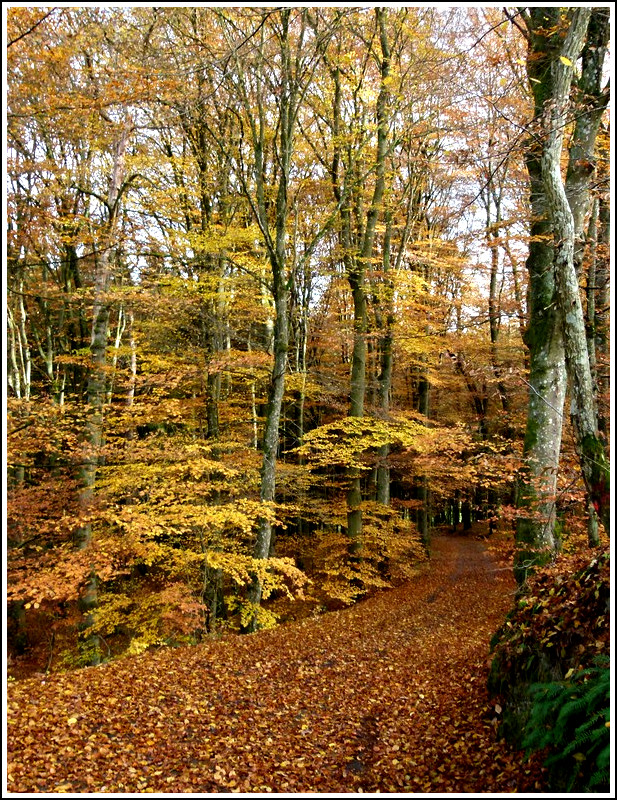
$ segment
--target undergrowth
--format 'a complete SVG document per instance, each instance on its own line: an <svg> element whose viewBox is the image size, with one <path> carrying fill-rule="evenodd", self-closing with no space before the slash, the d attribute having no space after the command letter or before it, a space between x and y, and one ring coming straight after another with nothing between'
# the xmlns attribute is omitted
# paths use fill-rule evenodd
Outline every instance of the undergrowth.
<svg viewBox="0 0 617 800"><path fill-rule="evenodd" d="M499 698L503 713L499 734L515 746L526 749L528 753L546 751L550 790L573 791L600 791L608 789L609 743L610 554L606 549L557 558L555 562L537 571L518 598L516 605L492 640L493 657L489 678L489 692Z"/></svg>
<svg viewBox="0 0 617 800"><path fill-rule="evenodd" d="M543 684L535 684L530 687L531 710L525 731L523 745L529 754L548 748L549 752L545 762L552 786L566 791L601 792L609 790L610 750L610 679L609 658L597 657L593 666L569 676L567 680Z"/></svg>

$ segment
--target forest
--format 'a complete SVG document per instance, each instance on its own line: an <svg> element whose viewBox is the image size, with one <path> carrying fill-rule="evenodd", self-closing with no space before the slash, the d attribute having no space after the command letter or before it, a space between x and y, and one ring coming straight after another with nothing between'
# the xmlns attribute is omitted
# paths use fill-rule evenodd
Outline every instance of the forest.
<svg viewBox="0 0 617 800"><path fill-rule="evenodd" d="M469 791L608 790L608 751L610 460L610 242L609 5L564 7L334 6L117 6L12 6L5 11L6 67L6 625L13 791ZM46 723L52 756L35 755L36 726L73 691L95 709L114 684L149 718L157 707L173 740L176 702L204 721L196 673L207 661L212 694L213 753L177 742L157 760L137 748L123 783L103 768L120 728L102 746L92 717L87 769L69 773L63 761L83 720L71 704ZM258 707L276 708L288 694L300 734L314 733L313 776L287 726L280 731L292 754L267 767L232 751L241 735L224 726L257 666ZM425 739L395 726L397 704L423 676L422 702L437 667L419 645L416 678L410 672L400 638L412 628L430 644L444 625L437 650L467 688L445 708L435 694ZM423 741L440 743L439 720L453 720L485 758L474 778L458 744L446 770L418 757ZM322 670L347 680L355 664L364 695L353 736L334 720L349 698L340 681L327 694ZM291 690L299 681L323 701L324 731ZM276 649L301 647L309 647L291 681ZM517 751L556 751L523 771ZM248 740L261 726L241 707ZM163 678L177 674L177 697ZM498 726L513 748L495 741ZM550 723L561 708L567 722Z"/></svg>

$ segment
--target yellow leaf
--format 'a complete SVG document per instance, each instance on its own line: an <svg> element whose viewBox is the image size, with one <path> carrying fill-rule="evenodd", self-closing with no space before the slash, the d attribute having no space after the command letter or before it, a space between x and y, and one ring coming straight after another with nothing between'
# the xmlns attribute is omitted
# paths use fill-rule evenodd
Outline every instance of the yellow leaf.
<svg viewBox="0 0 617 800"><path fill-rule="evenodd" d="M573 64L571 60L564 56L560 56L560 60L564 65L569 66L573 66Z"/></svg>
<svg viewBox="0 0 617 800"><path fill-rule="evenodd" d="M68 725L75 725L78 721L79 720L75 717L72 717L68 719Z"/></svg>

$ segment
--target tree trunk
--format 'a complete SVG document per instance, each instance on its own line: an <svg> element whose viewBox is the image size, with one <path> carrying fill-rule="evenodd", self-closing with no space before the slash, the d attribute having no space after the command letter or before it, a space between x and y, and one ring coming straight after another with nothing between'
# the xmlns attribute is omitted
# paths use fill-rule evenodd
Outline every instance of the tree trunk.
<svg viewBox="0 0 617 800"><path fill-rule="evenodd" d="M254 174L257 200L252 205L257 221L264 236L272 272L272 287L275 309L274 336L274 360L270 383L263 442L263 455L261 473L260 498L263 504L275 502L277 453L279 444L279 431L288 357L289 337L289 280L286 248L289 201L288 194L293 148L299 86L293 73L289 36L290 9L280 11L281 26L278 34L280 49L280 86L277 135L279 169L275 208L274 240L270 237L268 215L265 198L265 171L263 167L265 136L265 119L260 115L259 124L252 127L255 152ZM259 520L254 550L254 559L265 560L269 558L272 536L272 524L266 512ZM248 595L253 608L248 630L255 631L259 626L258 611L262 596L262 582L257 574ZM253 113L249 106L246 112Z"/></svg>
<svg viewBox="0 0 617 800"><path fill-rule="evenodd" d="M273 503L275 499L277 454L279 442L279 430L287 364L288 344L288 293L282 285L283 281L278 281L276 304L276 319L274 333L274 364L270 384L270 391L267 409L263 442L263 456L261 474L260 499L266 503ZM265 515L260 518L254 552L255 559L265 559L269 558L272 535L272 526L269 518ZM262 586L260 581L256 579L251 596L251 602L257 607L261 600ZM258 627L256 613L252 618L251 631Z"/></svg>
<svg viewBox="0 0 617 800"><path fill-rule="evenodd" d="M603 443L599 437L595 397L586 338L585 324L575 263L576 218L568 200L560 169L564 130L566 124L573 68L566 62L575 63L581 50L592 9L576 8L559 60L554 60L555 89L552 102L547 111L549 128L542 152L542 175L553 225L557 297L561 313L567 370L570 379L571 401L570 411L582 473L589 496L607 532L610 524L610 500L609 467ZM581 191L580 179L577 174L576 188Z"/></svg>
<svg viewBox="0 0 617 800"><path fill-rule="evenodd" d="M366 297L364 282L364 267L360 266L348 274L348 279L352 288L354 307L354 341L351 364L350 399L349 417L360 417L364 416L364 405L366 390L366 346L367 320ZM362 548L362 506L361 473L356 469L350 469L348 473L349 483L347 494L347 531L350 554L354 557L359 556Z"/></svg>
<svg viewBox="0 0 617 800"><path fill-rule="evenodd" d="M375 14L380 37L381 55L380 67L381 77L376 109L377 125L377 148L374 167L375 181L371 203L367 213L360 253L347 259L347 277L352 291L354 306L354 345L352 355L349 417L363 417L366 388L366 336L368 328L365 277L373 255L377 222L381 212L384 193L388 127L387 106L389 97L388 80L390 73L390 53L386 30L387 9L375 8ZM347 495L347 532L350 542L350 554L357 558L362 549L362 501L361 478L358 470L349 470L350 483ZM349 253L351 236L349 215L343 218L345 251ZM361 219L360 209L357 218Z"/></svg>
<svg viewBox="0 0 617 800"><path fill-rule="evenodd" d="M583 222L588 208L589 166L604 101L600 86L606 23L596 17L590 26L591 8L562 9L554 8L534 8L521 12L529 33L528 73L535 101L536 132L526 159L531 183L533 223L528 265L530 272L530 324L528 335L531 362L529 410L524 452L527 462L527 478L519 488L519 505L537 514L519 518L517 528L518 552L515 569L519 581L524 581L528 568L546 559L555 546L553 494L557 475L564 390L564 360L571 386L571 415L583 477L591 500L608 531L609 514L608 464L598 429L593 386L577 272L577 261L582 261ZM588 35L583 57L583 75L579 83L586 95L574 110L577 120L572 140L568 171L569 185L565 186L561 176L561 157L574 67Z"/></svg>
<svg viewBox="0 0 617 800"><path fill-rule="evenodd" d="M8 368L8 383L17 399L21 399L21 377L17 359L17 347L19 335L10 306L7 306L8 340L9 370Z"/></svg>
<svg viewBox="0 0 617 800"><path fill-rule="evenodd" d="M529 569L548 560L556 547L555 532L557 481L562 433L566 380L563 340L558 310L553 302L555 288L552 267L552 248L539 239L531 244L528 265L532 290L530 294L529 325L526 336L530 357L528 412L523 451L526 467L524 475L520 478L517 493L517 505L519 509L516 531L518 551L515 561L515 573L520 583L524 582ZM537 222L532 225L532 237L538 236L537 231L546 229L546 223Z"/></svg>
<svg viewBox="0 0 617 800"><path fill-rule="evenodd" d="M132 121L129 120L115 145L114 160L107 202L109 213L104 239L99 243L99 255L96 265L93 315L90 346L91 360L87 392L87 414L84 435L84 447L80 476L82 487L80 493L80 505L87 516L94 496L96 475L104 433L104 409L106 393L106 353L108 341L109 301L107 296L111 277L110 261L116 232L122 184L124 176L124 163L126 150L132 129ZM86 660L92 665L100 663L100 647L98 637L88 633L94 622L94 611L98 602L98 579L93 569L80 601L80 608L84 616L82 626L82 652ZM92 527L90 522L86 522L74 534L75 547L84 551L90 546L92 538Z"/></svg>
<svg viewBox="0 0 617 800"><path fill-rule="evenodd" d="M595 171L595 145L601 121L610 97L609 91L602 88L604 63L610 34L610 19L608 9L591 9L586 30L586 36L581 56L582 63L581 76L577 79L573 90L576 120L570 144L565 190L571 212L574 231L574 264L577 275L581 273L585 246L584 225L590 204L590 180ZM555 108L552 122L557 125L559 116L565 123L569 89L560 101L563 105L562 114ZM556 68L564 70L566 84L571 68L560 61Z"/></svg>
<svg viewBox="0 0 617 800"><path fill-rule="evenodd" d="M383 301L385 306L385 318L376 302L376 314L377 326L380 332L380 354L381 368L378 383L378 401L381 414L386 418L389 414L393 367L393 332L395 320L393 307L394 297L394 287L390 274L392 215L388 215L382 256L385 290L385 296ZM376 501L384 505L390 505L390 468L388 462L390 447L386 444L379 449L379 463L377 468L376 487Z"/></svg>
<svg viewBox="0 0 617 800"><path fill-rule="evenodd" d="M565 359L560 311L557 306L554 267L554 250L551 240L553 231L542 176L542 133L530 138L525 160L530 184L531 225L529 251L526 265L529 273L528 326L524 338L529 350L528 403L527 420L523 451L525 467L519 478L517 489L517 504L519 511L516 527L517 551L514 570L519 583L524 583L530 569L549 560L556 547L555 532L557 479L559 466L566 385ZM559 26L560 8L533 8L523 15L528 28L528 45L527 71L534 100L534 120L539 124L554 92L551 64L556 55L557 37L548 34Z"/></svg>
<svg viewBox="0 0 617 800"><path fill-rule="evenodd" d="M598 429L606 441L609 435L610 423L610 296L610 205L608 196L601 195L599 199L597 244L596 253L594 297L594 329L596 372L596 380L598 396Z"/></svg>

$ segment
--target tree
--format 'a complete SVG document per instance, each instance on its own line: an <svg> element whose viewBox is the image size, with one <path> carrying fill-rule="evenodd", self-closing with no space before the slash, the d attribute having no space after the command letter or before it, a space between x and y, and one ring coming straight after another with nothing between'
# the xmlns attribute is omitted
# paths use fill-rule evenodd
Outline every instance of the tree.
<svg viewBox="0 0 617 800"><path fill-rule="evenodd" d="M530 180L532 214L531 241L527 265L530 275L530 311L527 341L530 350L529 407L524 453L529 476L520 487L519 504L523 507L531 507L534 515L520 518L517 525L517 539L521 548L518 558L518 577L523 581L528 566L547 557L554 548L555 499L566 383L566 364L572 392L572 417L586 487L608 530L608 475L603 446L599 439L580 294L574 259L575 240L581 237L589 172L585 178L581 146L588 155L598 114L597 101L589 106L575 106L579 117L570 153L571 207L560 170L564 132L567 124L574 67L584 46L591 9L578 9L566 14L559 8L547 9L533 8L519 12L526 25L528 46L527 70L535 105L534 127L526 158ZM591 46L595 55L597 43Z"/></svg>
<svg viewBox="0 0 617 800"><path fill-rule="evenodd" d="M597 407L586 338L584 318L576 262L581 260L584 221L589 210L589 182L594 169L594 147L602 114L608 101L609 93L601 88L602 73L608 35L608 14L606 10L581 9L579 14L574 15L558 60L554 62L555 87L551 108L547 112L549 129L542 156L542 174L554 228L557 296L561 310L567 372L570 380L571 404L570 415L574 430L582 474L589 497L608 533L610 524L610 497L609 468L604 443L599 435ZM570 147L570 155L565 184L562 178L560 165L574 65L582 48L582 77L578 86L582 98L575 107L578 115Z"/></svg>
<svg viewBox="0 0 617 800"><path fill-rule="evenodd" d="M230 88L241 103L239 162L238 178L260 232L271 271L269 287L274 301L273 364L270 380L262 446L263 458L261 472L260 497L265 512L259 522L254 551L256 560L265 561L269 558L272 538L272 520L266 509L275 502L277 453L279 445L281 416L288 359L290 283L296 267L295 256L290 255L288 243L291 203L290 197L296 132L300 107L317 63L317 51L306 42L307 10L294 15L290 9L260 13L254 33L257 44L253 53L246 58L237 39L237 22L232 18L220 17L234 68L229 74ZM258 612L262 591L261 579L257 575L251 593L251 601L255 608L250 625L253 630L258 626ZM314 236L301 258L302 263L307 262L326 229L322 227ZM252 164L244 162L244 138L246 132Z"/></svg>
<svg viewBox="0 0 617 800"><path fill-rule="evenodd" d="M558 511L570 529L582 530L587 519L569 425L564 426L564 453L558 462L567 342L561 296L575 284L585 290L584 317L589 369L603 403L598 435L606 435L608 287L606 170L607 130L602 124L607 98L600 72L607 35L606 17L592 10L568 101L565 41L575 15L547 9L517 15L509 27L496 9L483 14L462 9L141 8L12 10L8 19L8 166L9 598L17 639L36 643L39 664L86 663L88 638L103 658L169 643L194 642L220 629L251 630L272 625L311 577L301 613L348 604L409 575L429 544L431 526L506 514L517 458L523 447L530 471L520 487L520 545L535 558L561 489ZM573 220L573 256L562 256L565 228L553 201L559 107L566 115L564 185ZM525 225L531 215L529 377L519 329L525 318L525 275L515 267L526 251ZM535 116L526 153L532 196L528 205L519 137L532 96ZM530 94L524 93L521 51L529 39ZM523 439L525 382L536 404ZM577 352L568 369L572 379L586 369Z"/></svg>

